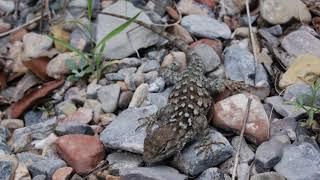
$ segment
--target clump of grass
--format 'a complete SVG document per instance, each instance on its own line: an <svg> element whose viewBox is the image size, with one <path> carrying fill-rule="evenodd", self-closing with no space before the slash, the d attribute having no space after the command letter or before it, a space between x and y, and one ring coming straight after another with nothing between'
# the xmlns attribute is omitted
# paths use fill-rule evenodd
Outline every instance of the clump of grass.
<svg viewBox="0 0 320 180"><path fill-rule="evenodd" d="M294 103L297 107L302 109L305 110L308 116L308 117L305 122L302 123L303 126L314 130L319 129L319 122L315 119L316 115L320 113L319 97L320 91L320 79L317 79L311 86L311 94L303 94L299 96L295 99Z"/></svg>
<svg viewBox="0 0 320 180"><path fill-rule="evenodd" d="M50 36L49 37L53 40L58 43L72 52L76 53L80 58L80 62L76 63L75 61L70 59L66 61L66 66L71 70L71 75L67 78L72 81L76 81L84 77L93 75L95 78L99 80L104 69L109 66L118 63L118 60L111 61L107 63L103 63L104 59L103 54L106 44L109 40L117 35L123 31L139 16L140 12L130 19L116 28L101 39L99 42L95 43L94 39L92 19L93 12L92 11L92 0L88 0L88 10L87 8L89 22L88 24L84 24L79 21L71 21L74 23L78 24L84 28L87 32L89 36L90 44L90 52L84 52L76 48L72 47L69 43L57 38Z"/></svg>

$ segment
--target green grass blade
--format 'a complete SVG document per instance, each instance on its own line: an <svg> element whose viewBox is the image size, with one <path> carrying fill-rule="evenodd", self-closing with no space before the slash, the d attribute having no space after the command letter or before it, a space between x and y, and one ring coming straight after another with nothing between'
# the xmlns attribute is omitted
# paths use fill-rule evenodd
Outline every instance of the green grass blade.
<svg viewBox="0 0 320 180"><path fill-rule="evenodd" d="M127 21L116 28L105 36L104 37L96 46L94 50L94 51L96 54L98 49L100 54L101 53L105 50L104 49L105 43L112 38L123 31L124 30L139 16L141 12L138 13L133 17Z"/></svg>
<svg viewBox="0 0 320 180"><path fill-rule="evenodd" d="M76 48L72 47L69 43L54 37L55 36L49 35L47 36L52 39L52 40L56 42L65 48L69 49L71 51L76 53L84 59L87 59L86 55L83 52Z"/></svg>
<svg viewBox="0 0 320 180"><path fill-rule="evenodd" d="M88 0L88 17L91 22L92 16L92 0Z"/></svg>

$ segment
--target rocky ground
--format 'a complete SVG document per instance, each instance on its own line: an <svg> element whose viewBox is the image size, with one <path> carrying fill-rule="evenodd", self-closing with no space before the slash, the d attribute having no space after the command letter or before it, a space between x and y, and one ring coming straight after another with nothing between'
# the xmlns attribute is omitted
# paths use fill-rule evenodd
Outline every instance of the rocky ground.
<svg viewBox="0 0 320 180"><path fill-rule="evenodd" d="M0 99L1 109L0 132L0 180L81 179L137 179L176 180L192 178L200 180L210 179L219 180L230 179L234 176L239 180L320 180L320 125L320 82L316 83L320 76L320 3L316 0L251 0L247 10L245 0L131 0L127 1L95 0L92 5L93 13L91 22L87 12L89 0L56 0L52 1L26 0L0 0L0 66ZM222 77L236 81L241 81L253 87L244 92L234 93L226 91L218 96L209 118L211 125L210 135L213 140L222 142L227 145L212 144L210 157L200 156L194 148L200 140L196 141L185 147L183 151L162 164L149 166L143 162L142 156L145 128L136 129L141 123L139 119L149 116L165 105L171 89L159 75L159 69L174 63L179 63L179 72L185 69L188 63L185 54L168 45L162 37L136 24L132 24L122 32L108 41L103 52L104 65L113 60L119 60L105 69L98 80L94 73L85 76L79 54L58 41L63 40L81 52L89 52L94 46L93 40L97 45L110 32L124 22L124 20L97 13L100 11L110 12L131 17L142 11L138 19L148 23L162 24L169 32L186 40L204 60L208 77ZM250 97L252 101L245 126L244 137L240 135L247 108L247 102ZM79 77L74 81L69 81L71 77ZM70 61L77 66L70 68ZM90 29L85 29L83 25L89 25ZM49 34L58 39L49 38Z"/></svg>

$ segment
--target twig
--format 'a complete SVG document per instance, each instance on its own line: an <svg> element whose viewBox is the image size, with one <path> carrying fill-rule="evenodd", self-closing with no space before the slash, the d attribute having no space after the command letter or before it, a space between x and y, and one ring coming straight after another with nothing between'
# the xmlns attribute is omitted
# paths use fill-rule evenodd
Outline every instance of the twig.
<svg viewBox="0 0 320 180"><path fill-rule="evenodd" d="M253 99L249 98L247 104L246 110L243 120L242 128L240 134L240 138L239 143L237 147L237 153L236 151L234 166L232 174L232 180L235 180L236 172L239 161L239 156L242 143L242 140L243 138L246 125L249 115L250 108L252 100Z"/></svg>
<svg viewBox="0 0 320 180"><path fill-rule="evenodd" d="M8 35L21 29L22 28L23 28L35 22L40 20L42 17L40 16L37 17L29 21L22 25L8 31L0 34L0 37L3 37ZM48 14L49 13L45 13L44 16L47 16Z"/></svg>
<svg viewBox="0 0 320 180"><path fill-rule="evenodd" d="M248 21L250 38L253 52L255 63L255 77L257 73L257 71L258 62L257 57L256 46L254 37L251 23L251 19L249 5L249 0L246 0L246 10ZM256 85L256 80L254 80L254 85Z"/></svg>
<svg viewBox="0 0 320 180"><path fill-rule="evenodd" d="M41 17L39 26L40 32L42 35L43 27L43 23L44 15L43 17L44 13L45 9L44 11L45 7L45 0L42 0L41 3Z"/></svg>

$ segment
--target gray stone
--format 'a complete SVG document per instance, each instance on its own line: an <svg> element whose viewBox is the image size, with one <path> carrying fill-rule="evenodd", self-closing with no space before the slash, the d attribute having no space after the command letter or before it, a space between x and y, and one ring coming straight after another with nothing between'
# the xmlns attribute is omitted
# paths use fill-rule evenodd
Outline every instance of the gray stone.
<svg viewBox="0 0 320 180"><path fill-rule="evenodd" d="M116 153L109 154L106 158L110 165L110 170L117 170L131 168L137 167L141 165L143 161L142 156L140 155L135 154L127 152L114 152Z"/></svg>
<svg viewBox="0 0 320 180"><path fill-rule="evenodd" d="M105 75L106 78L111 81L123 81L127 75L128 76L129 76L135 73L137 69L136 67L130 67L128 68L124 68L120 69L117 73L110 73Z"/></svg>
<svg viewBox="0 0 320 180"><path fill-rule="evenodd" d="M101 102L102 106L102 110L106 113L114 112L115 111L117 107L118 101L120 94L120 86L117 84L112 84L110 85L101 87L98 91L98 100Z"/></svg>
<svg viewBox="0 0 320 180"><path fill-rule="evenodd" d="M93 118L95 122L99 117L102 111L102 107L101 103L97 100L93 99L87 99L84 104L83 107L89 109L91 109L93 112Z"/></svg>
<svg viewBox="0 0 320 180"><path fill-rule="evenodd" d="M8 129L2 126L0 126L0 141L5 142L6 142L6 140L9 136L10 133Z"/></svg>
<svg viewBox="0 0 320 180"><path fill-rule="evenodd" d="M8 14L9 14L15 10L15 3L12 1L4 0L0 0L0 9Z"/></svg>
<svg viewBox="0 0 320 180"><path fill-rule="evenodd" d="M148 60L142 64L139 68L137 72L142 73L146 73L151 71L155 71L159 70L160 66L159 62L156 60Z"/></svg>
<svg viewBox="0 0 320 180"><path fill-rule="evenodd" d="M248 49L240 47L239 45L235 44L225 49L224 56L224 64L226 75L226 76L232 80L239 81L243 81L247 84L254 85L254 77L251 76L255 73L255 63L253 55L248 51Z"/></svg>
<svg viewBox="0 0 320 180"><path fill-rule="evenodd" d="M44 159L31 164L32 165L28 166L28 170L29 170L33 177L39 175L46 175L46 179L48 180L52 178L53 173L58 169L66 166L66 163L63 161L59 159Z"/></svg>
<svg viewBox="0 0 320 180"><path fill-rule="evenodd" d="M273 97L268 97L265 99L265 103L267 103L273 106L274 110L278 113L284 117L292 117L296 118L305 113L306 112L302 109L298 108L294 105L288 103L288 101L286 101L280 96L271 96Z"/></svg>
<svg viewBox="0 0 320 180"><path fill-rule="evenodd" d="M71 32L70 37L70 45L73 47L78 49L82 51L86 49L89 45L90 39L89 41L88 35L87 33L79 28L76 28Z"/></svg>
<svg viewBox="0 0 320 180"><path fill-rule="evenodd" d="M220 57L219 56L213 48L208 45L204 44L198 44L194 49L197 54L199 54L205 66L206 70L206 72L210 72L217 68L221 63Z"/></svg>
<svg viewBox="0 0 320 180"><path fill-rule="evenodd" d="M125 176L129 179L134 179L134 178L130 178L130 175L135 175L135 180L136 179L156 180L167 180L171 179L178 180L187 180L187 176L183 174L180 174L176 169L166 166L155 166L153 167L138 167L126 169L121 169L119 173L121 176Z"/></svg>
<svg viewBox="0 0 320 180"><path fill-rule="evenodd" d="M150 103L150 104L155 105L159 108L163 107L167 104L169 95L171 93L172 89L173 88L167 88L166 90L160 93L148 93L148 94L147 98Z"/></svg>
<svg viewBox="0 0 320 180"><path fill-rule="evenodd" d="M281 142L276 139L277 138L273 138L268 141L264 142L260 145L258 147L256 151L256 157L255 155L256 165L255 163L256 171L259 172L264 172L268 171L276 165L281 159L282 155L282 151L285 145L290 144L289 138L287 142Z"/></svg>
<svg viewBox="0 0 320 180"><path fill-rule="evenodd" d="M283 151L283 155L281 160L274 168L277 172L285 177L290 180L318 180L320 176L320 152L312 145L308 143L300 143L302 144L294 145L289 145L285 147Z"/></svg>
<svg viewBox="0 0 320 180"><path fill-rule="evenodd" d="M158 77L154 82L149 85L149 87L148 91L153 93L162 92L164 90L165 86L165 82L162 77Z"/></svg>
<svg viewBox="0 0 320 180"><path fill-rule="evenodd" d="M103 86L99 84L98 85L96 79L95 81L93 81L87 86L86 93L89 98L95 98L93 99L97 98L97 91Z"/></svg>
<svg viewBox="0 0 320 180"><path fill-rule="evenodd" d="M223 8L225 9L225 13L228 15L232 15L231 16L235 15L239 13L241 13L241 11L245 8L245 4L244 2L246 1L240 0L241 1L237 0L221 0L221 2L219 3L223 4Z"/></svg>
<svg viewBox="0 0 320 180"><path fill-rule="evenodd" d="M119 67L120 69L132 67L137 67L141 65L143 61L140 59L134 57L132 58L125 58L120 60L119 63Z"/></svg>
<svg viewBox="0 0 320 180"><path fill-rule="evenodd" d="M27 111L24 115L24 122L25 126L30 126L35 124L40 123L45 121L46 120L42 118L43 112L34 110L29 110L31 111Z"/></svg>
<svg viewBox="0 0 320 180"><path fill-rule="evenodd" d="M125 150L130 152L142 154L143 152L143 147L145 135L145 127L137 129L141 122L138 122L138 119L147 117L156 112L159 109L153 105L139 108L129 108L123 111L104 129L100 135L100 138L104 145L110 148L116 149L120 149Z"/></svg>
<svg viewBox="0 0 320 180"><path fill-rule="evenodd" d="M293 18L300 21L308 23L311 21L311 15L309 11L309 10L304 3L299 0L289 0L291 1L283 0L266 0L261 3L260 8L261 15L263 19L272 24L282 24L286 23Z"/></svg>
<svg viewBox="0 0 320 180"><path fill-rule="evenodd" d="M144 79L146 83L150 84L154 82L159 76L159 75L158 71L150 71L152 72L144 73Z"/></svg>
<svg viewBox="0 0 320 180"><path fill-rule="evenodd" d="M168 51L165 49L159 49L161 50L147 52L149 53L147 55L149 59L154 59L158 61L159 63L162 62L163 58L167 55Z"/></svg>
<svg viewBox="0 0 320 180"><path fill-rule="evenodd" d="M264 30L270 33L275 36L279 36L283 34L283 31L281 25L278 24L267 28L261 28Z"/></svg>
<svg viewBox="0 0 320 180"><path fill-rule="evenodd" d="M0 156L5 155L9 155L11 153L11 149L10 148L6 143L5 141L3 142L4 141L0 141Z"/></svg>
<svg viewBox="0 0 320 180"><path fill-rule="evenodd" d="M310 101L308 98L308 96L312 95L311 86L306 84L294 84L289 86L285 89L285 91L283 97L284 100L287 101L295 102L297 98L300 98L305 105L306 103L306 105L310 103ZM320 106L320 91L318 91L316 97L316 105Z"/></svg>
<svg viewBox="0 0 320 180"><path fill-rule="evenodd" d="M123 31L116 36L109 40L105 47L104 55L108 58L113 59L118 59L126 57L134 53L139 49L148 47L153 45L157 43L160 39L158 35L144 28L133 23ZM97 42L101 41L103 38L105 36L117 27L126 21L122 19L101 14L97 15L97 31L96 36ZM117 1L117 2L109 6L102 11L104 12L108 12L126 16L132 17L141 11L129 2L123 1ZM149 24L152 23L144 12L142 12L137 19Z"/></svg>
<svg viewBox="0 0 320 180"><path fill-rule="evenodd" d="M72 134L79 134L90 135L94 135L94 131L93 130L90 126L86 124L76 123L61 123L56 127L55 132L58 136L62 136Z"/></svg>
<svg viewBox="0 0 320 180"><path fill-rule="evenodd" d="M0 179L3 180L9 180L13 179L15 171L13 162L9 161L5 161L4 160L0 161Z"/></svg>
<svg viewBox="0 0 320 180"><path fill-rule="evenodd" d="M282 41L281 40L281 45L290 55L297 56L304 54L310 54L315 56L320 57L320 50L319 52L320 44L320 40L309 33L305 31L299 30L292 32L284 37Z"/></svg>
<svg viewBox="0 0 320 180"><path fill-rule="evenodd" d="M271 123L270 134L271 138L273 136L284 135L288 135L288 131L292 131L295 132L298 124L295 118L289 117L281 119L274 119Z"/></svg>
<svg viewBox="0 0 320 180"><path fill-rule="evenodd" d="M201 142L201 139L191 144L183 149L179 154L175 155L172 163L178 169L182 172L193 176L197 175L205 170L209 168L217 165L223 162L233 155L233 149L226 138L220 133L217 130L211 129L209 135L210 139L214 142L221 142L225 144L215 144L211 145L211 149L206 157L204 153L197 154L200 152L200 148L196 148L196 146L199 146Z"/></svg>
<svg viewBox="0 0 320 180"><path fill-rule="evenodd" d="M258 31L259 35L263 37L267 42L267 43L271 45L271 47L274 47L275 48L279 46L280 42L277 38L267 31L263 29L259 29Z"/></svg>
<svg viewBox="0 0 320 180"><path fill-rule="evenodd" d="M25 57L34 58L40 57L48 54L48 49L52 48L53 40L48 37L48 36L35 33L31 32L32 33L28 33L23 36L23 41L24 53Z"/></svg>
<svg viewBox="0 0 320 180"><path fill-rule="evenodd" d="M242 139L242 141L240 150L239 159L240 157L240 162L247 162L247 163L251 162L254 158L254 153L249 147L245 140L246 139ZM231 144L234 149L237 149L238 147L238 145L240 140L240 136L236 136L232 139ZM234 153L236 153L235 151Z"/></svg>
<svg viewBox="0 0 320 180"><path fill-rule="evenodd" d="M275 172L268 172L264 173L256 174L252 176L251 176L250 180L286 180L286 178Z"/></svg>
<svg viewBox="0 0 320 180"><path fill-rule="evenodd" d="M46 180L47 179L46 175L38 175L34 177L33 176L32 180Z"/></svg>
<svg viewBox="0 0 320 180"><path fill-rule="evenodd" d="M45 159L43 156L29 152L22 152L17 154L17 159L18 157L19 163L25 164L23 165L28 166L29 166L34 163Z"/></svg>
<svg viewBox="0 0 320 180"><path fill-rule="evenodd" d="M209 38L209 39L222 38L226 39L230 38L231 34L231 31L228 26L224 23L220 22L217 20L207 16L201 15L189 15L183 17L181 23L181 25L185 28L193 35L200 37Z"/></svg>
<svg viewBox="0 0 320 180"><path fill-rule="evenodd" d="M76 111L77 109L76 105L73 102L69 101L63 101L61 102L55 106L55 110L58 115L61 114L69 115L70 114Z"/></svg>
<svg viewBox="0 0 320 180"><path fill-rule="evenodd" d="M81 104L81 106L84 102L86 98L86 94L85 89L81 89L78 87L73 87L69 88L66 92L64 96L64 101L70 101L75 103L76 104Z"/></svg>
<svg viewBox="0 0 320 180"><path fill-rule="evenodd" d="M244 163L240 162L237 167L237 179L240 180L247 180L249 179L250 169L250 165L249 167L248 163Z"/></svg>
<svg viewBox="0 0 320 180"><path fill-rule="evenodd" d="M206 170L201 173L196 179L197 180L231 180L231 178L227 175L223 173L220 169L216 168L210 168Z"/></svg>

